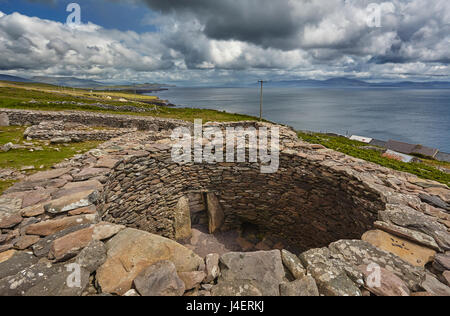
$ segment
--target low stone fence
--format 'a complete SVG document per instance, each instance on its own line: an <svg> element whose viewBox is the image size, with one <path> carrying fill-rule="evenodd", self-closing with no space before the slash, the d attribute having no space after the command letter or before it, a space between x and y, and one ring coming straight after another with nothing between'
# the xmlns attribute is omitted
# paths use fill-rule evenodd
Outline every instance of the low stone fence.
<svg viewBox="0 0 450 316"><path fill-rule="evenodd" d="M44 121L59 121L75 123L91 126L102 126L116 128L136 128L143 131L147 130L152 131L170 130L180 126L192 126L185 121L142 116L118 115L75 111L38 111L26 110L0 109L0 114L7 115L9 119L9 124L22 126L33 125L37 125Z"/></svg>

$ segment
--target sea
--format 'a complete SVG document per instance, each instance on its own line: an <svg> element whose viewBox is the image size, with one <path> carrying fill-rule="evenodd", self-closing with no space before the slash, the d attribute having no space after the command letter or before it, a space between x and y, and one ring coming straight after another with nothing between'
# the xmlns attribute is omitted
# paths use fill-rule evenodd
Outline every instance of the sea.
<svg viewBox="0 0 450 316"><path fill-rule="evenodd" d="M282 87L265 87L263 95L263 117L268 120L279 123L288 125L298 130L335 133L345 135L358 135L387 141L390 139L437 148L444 152L450 153L450 89L421 89L399 88L351 87L340 88ZM260 93L259 86L233 88L177 87L151 94L168 101L180 107L212 109L234 113L238 113L259 116L260 106Z"/></svg>

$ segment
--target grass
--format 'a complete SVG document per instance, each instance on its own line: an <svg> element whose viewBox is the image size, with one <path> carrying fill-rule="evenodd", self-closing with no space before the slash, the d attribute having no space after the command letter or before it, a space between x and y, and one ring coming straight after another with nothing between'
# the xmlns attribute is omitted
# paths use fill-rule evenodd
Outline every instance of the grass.
<svg viewBox="0 0 450 316"><path fill-rule="evenodd" d="M121 92L96 91L92 92L81 89L63 89L55 86L43 84L25 84L0 82L0 108L42 110L54 111L73 110L103 113L142 116L150 116L183 120L192 122L196 119L201 119L205 122L212 121L222 122L227 121L255 121L259 118L246 115L235 114L213 110L201 109L164 107L151 105L151 100L156 100L156 97L137 95L131 93ZM382 157L381 153L371 150L362 149L366 144L350 140L344 137L331 136L317 133L311 134L299 132L298 136L308 142L321 144L331 149L396 170L411 173L425 179L433 180L450 185L450 175L435 167L444 167L450 169L450 164L424 159L422 163L406 163ZM97 146L99 142L87 142L68 146L54 146L50 148L44 148L44 151L32 153L26 150L13 150L7 153L0 153L0 168L11 167L18 168L29 165L49 167L54 164L79 152L87 151ZM117 110L118 111L99 109L94 103L100 103L118 106L131 105L137 107L149 107L157 110L142 113ZM9 142L17 143L21 141L23 129L14 127L0 133L0 145ZM48 102L63 101L83 103L83 105L69 104L55 104ZM0 192L3 186L8 186L8 183L0 183ZM119 102L120 97L129 101ZM55 147L59 148L59 151L55 151ZM34 103L29 103L32 99Z"/></svg>
<svg viewBox="0 0 450 316"><path fill-rule="evenodd" d="M13 149L7 152L0 152L0 169L7 168L12 168L18 170L26 166L33 166L36 168L32 171L28 171L27 174L48 169L55 164L60 162L77 154L85 152L97 147L102 142L96 141L86 141L88 142L75 143L67 145L55 145L47 146L42 142L33 142L36 146L40 146L44 149L41 151L29 151L29 149ZM23 143L23 133L25 129L24 127L18 127L13 126L9 127L0 127L0 146L10 142L17 144ZM0 181L0 193L2 192L16 182L12 180L5 181Z"/></svg>
<svg viewBox="0 0 450 316"><path fill-rule="evenodd" d="M37 110L58 111L71 110L95 112L100 113L158 117L184 120L189 121L196 119L201 119L204 121L216 121L220 122L229 121L258 120L258 118L246 115L236 114L213 110L203 109L179 108L166 107L130 101L128 102L120 102L112 100L106 100L103 96L110 95L114 95L124 97L128 100L135 94L101 92L102 98L94 97L100 93L95 91L91 96L87 90L83 93L71 94L71 91L51 91L46 84L42 86L46 88L40 89L41 85L37 84L32 84L32 88L20 85L5 84L0 82L0 108ZM156 110L149 112L133 112L116 110L109 110L98 108L95 103L100 103L121 107L119 106L131 105L137 107L151 108ZM61 101L82 103L85 105L69 104L59 104L49 103L47 102ZM156 97L149 97L147 101L156 99ZM75 89L75 91L85 91L80 89ZM33 103L27 103L33 100ZM54 89L58 88L53 86Z"/></svg>
<svg viewBox="0 0 450 316"><path fill-rule="evenodd" d="M399 171L410 173L416 175L421 178L430 180L434 180L447 185L450 185L450 174L440 171L433 166L429 165L428 160L424 163L406 163L399 161L382 157L382 153L372 150L362 149L361 146L367 146L367 144L350 140L344 137L327 135L318 133L310 133L298 132L299 137L309 143L320 144L326 147L346 154L354 157L378 164L379 165ZM449 163L439 163L437 165L450 167Z"/></svg>

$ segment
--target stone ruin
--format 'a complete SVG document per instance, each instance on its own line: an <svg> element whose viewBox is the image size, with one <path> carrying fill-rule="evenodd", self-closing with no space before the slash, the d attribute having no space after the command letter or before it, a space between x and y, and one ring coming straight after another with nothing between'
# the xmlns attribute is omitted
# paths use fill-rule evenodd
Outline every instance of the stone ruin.
<svg viewBox="0 0 450 316"><path fill-rule="evenodd" d="M171 131L180 121L138 118L139 130L109 140L96 149L57 165L52 170L35 174L7 190L0 200L0 295L96 295L100 294L137 295L355 295L449 295L450 207L450 190L446 185L389 169L299 140L290 128L280 126L280 168L274 174L261 174L259 163L177 164L171 158ZM41 118L88 123L90 114L59 113L53 117L51 113L26 111L23 116L28 122ZM62 266L78 262L83 268L82 287L73 289L64 285L67 275ZM111 117L111 125L124 127L123 118ZM45 277L36 279L25 276L30 271L41 273ZM371 283L374 271L380 275L380 285ZM266 123L245 122L241 125L258 127ZM13 125L20 115L15 111L9 118ZM231 124L215 123L211 125L225 128ZM96 125L100 119L108 127L107 119L95 117ZM154 281L156 276L162 278L162 284Z"/></svg>

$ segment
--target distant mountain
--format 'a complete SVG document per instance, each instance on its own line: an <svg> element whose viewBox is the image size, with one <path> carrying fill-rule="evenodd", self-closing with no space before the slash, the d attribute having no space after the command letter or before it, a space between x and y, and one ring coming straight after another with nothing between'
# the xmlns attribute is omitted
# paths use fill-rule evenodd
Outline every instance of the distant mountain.
<svg viewBox="0 0 450 316"><path fill-rule="evenodd" d="M1 74L0 75L0 81L20 82L32 82L31 80L20 77L7 75Z"/></svg>
<svg viewBox="0 0 450 316"><path fill-rule="evenodd" d="M36 76L31 79L36 82L54 85L59 86L71 87L76 88L92 88L104 86L104 84L93 80L81 79L73 77L54 77L40 76Z"/></svg>
<svg viewBox="0 0 450 316"><path fill-rule="evenodd" d="M429 89L450 89L450 82L441 82L437 81L431 82L413 82L409 81L399 82L385 82L371 83L359 80L346 78L334 78L326 80L301 80L279 81L273 81L267 82L267 86L280 87L376 87L383 88L381 87L404 88Z"/></svg>

